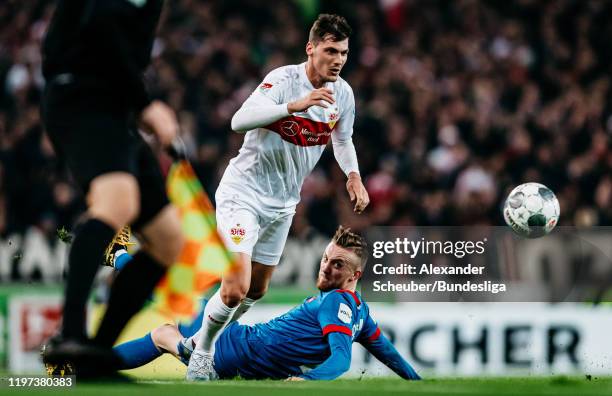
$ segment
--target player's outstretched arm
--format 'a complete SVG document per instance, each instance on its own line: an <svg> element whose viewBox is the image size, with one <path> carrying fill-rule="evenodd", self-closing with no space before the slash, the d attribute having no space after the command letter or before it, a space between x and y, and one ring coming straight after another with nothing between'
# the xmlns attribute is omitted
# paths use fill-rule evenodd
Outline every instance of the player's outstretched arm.
<svg viewBox="0 0 612 396"><path fill-rule="evenodd" d="M290 82L289 78L281 74L274 74L277 72L272 72L266 77L262 83L243 104L240 109L236 112L232 118L231 123L232 130L239 132L246 132L257 128L264 127L273 123L296 112L300 112L305 111L312 106L326 107L331 104L335 103L333 96L332 91L326 88L315 89L303 98L292 102L285 98Z"/></svg>
<svg viewBox="0 0 612 396"><path fill-rule="evenodd" d="M355 114L355 106L353 94L349 87L349 94L346 103L347 105L341 116L335 131L332 135L333 150L336 161L342 170L348 178L346 186L351 202L354 202L354 210L357 214L363 212L369 203L369 196L366 189L361 180L356 152L352 139Z"/></svg>
<svg viewBox="0 0 612 396"><path fill-rule="evenodd" d="M233 131L243 133L251 130L269 125L289 115L286 104L276 104L273 102L264 104L262 100L252 101L250 97L245 103L234 115L231 121L231 127Z"/></svg>
<svg viewBox="0 0 612 396"><path fill-rule="evenodd" d="M286 76L281 73L279 74L274 71L265 77L264 81L255 89L232 118L231 123L232 130L241 133L269 125L290 114L284 99L284 95L289 83Z"/></svg>
<svg viewBox="0 0 612 396"><path fill-rule="evenodd" d="M389 340L381 333L377 330L378 335L374 340L372 336L367 340L361 341L362 345L379 360L401 377L408 380L420 380L421 378L414 369L400 354Z"/></svg>
<svg viewBox="0 0 612 396"><path fill-rule="evenodd" d="M350 131L344 130L346 124L341 124L337 134L332 134L332 138L334 155L338 164L348 178L346 186L351 202L354 202L354 210L357 214L363 212L370 202L369 196L360 176L357 157L354 145L351 138L352 132L352 123ZM345 122L352 122L350 119Z"/></svg>
<svg viewBox="0 0 612 396"><path fill-rule="evenodd" d="M311 371L299 377L309 380L332 380L338 377L350 369L351 355L351 347L352 341L350 336L346 334L338 332L333 332L328 334L327 338L330 348L331 355L321 364Z"/></svg>

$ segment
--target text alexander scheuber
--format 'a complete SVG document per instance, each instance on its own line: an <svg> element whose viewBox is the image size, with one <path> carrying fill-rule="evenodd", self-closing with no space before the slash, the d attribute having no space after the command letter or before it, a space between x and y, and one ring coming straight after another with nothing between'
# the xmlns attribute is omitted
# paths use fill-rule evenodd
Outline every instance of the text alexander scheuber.
<svg viewBox="0 0 612 396"><path fill-rule="evenodd" d="M386 266L380 263L374 263L372 269L374 275L406 275L429 276L424 279L412 280L406 284L405 279L398 283L376 280L372 283L372 292L395 292L399 291L420 292L450 292L454 291L469 292L486 292L494 294L506 291L506 285L502 283L494 283L488 280L484 281L463 280L456 283L440 279L431 279L432 275L450 276L457 275L484 275L485 266L473 266L470 262L465 265L435 266L430 263L409 264L405 263L393 266ZM486 238L475 241L433 241L422 238L418 240L397 237L394 241L376 241L372 244L373 248L372 256L376 259L380 259L388 255L399 255L413 259L418 256L437 256L442 255L453 256L458 259L473 255L481 255L485 252Z"/></svg>

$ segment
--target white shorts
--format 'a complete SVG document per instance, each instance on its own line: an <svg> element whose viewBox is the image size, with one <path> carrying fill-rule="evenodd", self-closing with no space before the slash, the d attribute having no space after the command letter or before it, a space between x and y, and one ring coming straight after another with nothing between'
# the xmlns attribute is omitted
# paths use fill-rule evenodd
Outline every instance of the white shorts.
<svg viewBox="0 0 612 396"><path fill-rule="evenodd" d="M285 245L295 210L295 207L282 210L273 209L259 205L253 200L249 199L248 194L235 189L220 186L215 195L216 203L216 218L218 231L230 251L237 253L244 253L250 255L252 261L267 265L274 266L278 264Z"/></svg>

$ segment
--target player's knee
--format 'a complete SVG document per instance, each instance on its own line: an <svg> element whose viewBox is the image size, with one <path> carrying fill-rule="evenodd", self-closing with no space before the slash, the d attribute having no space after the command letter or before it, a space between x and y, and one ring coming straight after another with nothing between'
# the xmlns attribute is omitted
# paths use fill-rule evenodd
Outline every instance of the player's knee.
<svg viewBox="0 0 612 396"><path fill-rule="evenodd" d="M139 213L140 209L140 205L138 193L127 198L124 198L121 203L115 206L116 217L116 221L121 223L120 228L127 224L131 224L137 217Z"/></svg>
<svg viewBox="0 0 612 396"><path fill-rule="evenodd" d="M268 290L268 286L266 285L264 286L252 286L249 290L246 296L246 297L251 299L254 300L258 300L262 298L267 292Z"/></svg>
<svg viewBox="0 0 612 396"><path fill-rule="evenodd" d="M163 258L164 263L168 266L170 266L176 261L179 256L184 245L185 241L180 225L178 222L169 224L169 228L167 230L166 237L164 238L164 242L158 249L160 254Z"/></svg>
<svg viewBox="0 0 612 396"><path fill-rule="evenodd" d="M267 293L269 284L275 267L273 266L266 265L256 262L252 262L252 272L249 289L247 297L253 300L259 300Z"/></svg>
<svg viewBox="0 0 612 396"><path fill-rule="evenodd" d="M161 243L156 244L154 248L147 249L150 254L154 257L162 264L167 267L172 266L177 260L184 244L184 239L182 235L179 230L176 234L173 234L170 238L166 239ZM154 246L151 243L150 246Z"/></svg>
<svg viewBox="0 0 612 396"><path fill-rule="evenodd" d="M168 205L148 224L142 229L142 233L145 237L146 241L143 246L147 251L161 263L167 266L171 266L177 259L183 247L185 240L181 229L180 220L175 207Z"/></svg>
<svg viewBox="0 0 612 396"><path fill-rule="evenodd" d="M151 338L155 346L159 348L159 344L163 337L163 335L166 331L166 327L170 325L169 324L165 324L156 328L151 331Z"/></svg>
<svg viewBox="0 0 612 396"><path fill-rule="evenodd" d="M246 297L247 293L247 288L240 285L236 285L233 287L223 288L226 290L221 290L221 298L224 304L230 307L234 307L239 305L244 298Z"/></svg>
<svg viewBox="0 0 612 396"><path fill-rule="evenodd" d="M137 182L134 176L126 173L113 173L96 177L92 182L90 186L90 190L87 197L90 216L104 221L118 230L125 225L134 221L138 215L140 210L140 194Z"/></svg>
<svg viewBox="0 0 612 396"><path fill-rule="evenodd" d="M175 325L169 324L165 324L158 327L151 331L151 338L155 346L159 349L163 351L168 351L168 345L169 340L175 338L178 331Z"/></svg>

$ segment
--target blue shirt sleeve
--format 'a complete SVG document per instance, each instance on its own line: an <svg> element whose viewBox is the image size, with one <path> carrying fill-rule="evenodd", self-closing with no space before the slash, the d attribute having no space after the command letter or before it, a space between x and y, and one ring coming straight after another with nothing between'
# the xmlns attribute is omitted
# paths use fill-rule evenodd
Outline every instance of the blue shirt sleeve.
<svg viewBox="0 0 612 396"><path fill-rule="evenodd" d="M341 375L350 368L352 348L352 332L353 324L357 319L357 312L356 305L350 293L342 291L333 291L325 296L319 308L317 316L324 338L328 342L330 351L330 356L322 363L311 371L300 377L310 380L329 380L334 379Z"/></svg>
<svg viewBox="0 0 612 396"><path fill-rule="evenodd" d="M372 318L368 316L362 335L358 341L371 353L379 360L401 377L408 380L420 380L421 378L414 369L399 353L390 341L381 333L380 329L376 324Z"/></svg>
<svg viewBox="0 0 612 396"><path fill-rule="evenodd" d="M368 314L364 322L364 324L358 340L361 344L363 340L373 339L371 340L377 339L380 334L380 330L375 320Z"/></svg>
<svg viewBox="0 0 612 396"><path fill-rule="evenodd" d="M330 355L324 362L308 373L301 375L302 378L309 380L331 380L337 378L349 369L351 361L352 342L352 338L340 332L333 332L328 334L327 338L330 348Z"/></svg>
<svg viewBox="0 0 612 396"><path fill-rule="evenodd" d="M317 317L324 336L334 332L342 333L348 335L351 340L353 335L352 330L354 321L357 320L357 311L351 296L345 292L333 291L326 295L319 309Z"/></svg>

